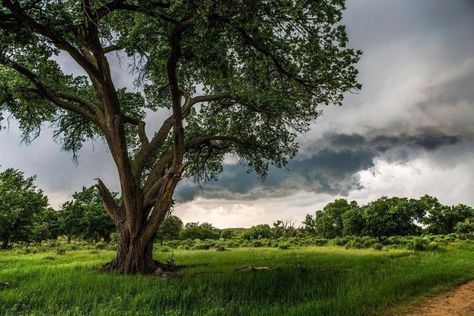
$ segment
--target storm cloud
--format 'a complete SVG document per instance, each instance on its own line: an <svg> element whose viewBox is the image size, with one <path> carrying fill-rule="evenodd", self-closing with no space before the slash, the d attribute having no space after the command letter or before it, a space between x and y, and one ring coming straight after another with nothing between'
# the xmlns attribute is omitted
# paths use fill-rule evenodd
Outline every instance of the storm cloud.
<svg viewBox="0 0 474 316"><path fill-rule="evenodd" d="M187 182L178 187L175 197L178 202L183 202L191 200L199 196L209 199L229 199L233 200L246 199L258 199L290 195L302 191L346 196L351 191L361 189L358 173L365 170L369 170L375 166L374 159L386 156L385 159L402 163L426 151L434 151L444 147L458 144L463 138L457 135L447 135L434 130L426 130L414 135L401 134L396 136L392 135L380 135L369 137L359 134L326 134L322 140L315 144L311 150L313 156L291 160L285 168L270 167L268 174L264 179L253 173L248 173L240 164L228 164L224 166L224 170L218 181L197 185Z"/></svg>

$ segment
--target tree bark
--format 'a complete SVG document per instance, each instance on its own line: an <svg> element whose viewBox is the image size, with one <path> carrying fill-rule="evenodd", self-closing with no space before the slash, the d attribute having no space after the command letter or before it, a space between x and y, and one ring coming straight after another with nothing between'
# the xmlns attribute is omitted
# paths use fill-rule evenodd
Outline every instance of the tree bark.
<svg viewBox="0 0 474 316"><path fill-rule="evenodd" d="M118 229L117 249L115 258L103 267L109 270L113 270L123 274L152 274L158 267L160 262L153 260L153 240L146 241L141 238L131 238L127 230L123 227Z"/></svg>

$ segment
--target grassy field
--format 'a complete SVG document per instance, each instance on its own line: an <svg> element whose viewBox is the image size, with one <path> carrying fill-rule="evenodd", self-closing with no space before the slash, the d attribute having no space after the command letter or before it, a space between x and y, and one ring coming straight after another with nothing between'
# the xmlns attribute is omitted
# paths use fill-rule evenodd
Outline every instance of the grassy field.
<svg viewBox="0 0 474 316"><path fill-rule="evenodd" d="M448 287L474 277L474 246L470 244L451 244L448 249L432 252L413 252L406 250L377 251L373 250L348 250L341 247L309 247L284 250L271 248L243 248L220 252L211 250L193 251L156 252L156 257L165 261L172 256L176 263L187 265L180 278L164 279L148 276L124 276L98 271L99 266L114 256L112 251L81 250L67 252L61 255L53 251L34 254L19 254L14 250L0 252L0 315L30 314L35 315L68 315L83 314L106 315L358 315L383 314L383 311L430 292ZM234 269L250 265L280 268L276 271L256 272L235 272Z"/></svg>

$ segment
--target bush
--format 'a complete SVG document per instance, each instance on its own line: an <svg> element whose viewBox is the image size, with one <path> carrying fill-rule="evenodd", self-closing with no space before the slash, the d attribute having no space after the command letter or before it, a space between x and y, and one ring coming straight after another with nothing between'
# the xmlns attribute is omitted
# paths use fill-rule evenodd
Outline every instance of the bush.
<svg viewBox="0 0 474 316"><path fill-rule="evenodd" d="M345 248L348 249L352 248L355 249L360 249L365 248L363 244L358 240L351 240L345 244Z"/></svg>
<svg viewBox="0 0 474 316"><path fill-rule="evenodd" d="M427 250L434 251L434 250L438 250L439 248L439 246L437 242L430 242L428 245Z"/></svg>
<svg viewBox="0 0 474 316"><path fill-rule="evenodd" d="M423 251L428 250L428 243L425 239L419 238L415 238L410 245L410 249L414 251Z"/></svg>
<svg viewBox="0 0 474 316"><path fill-rule="evenodd" d="M376 243L372 245L372 248L376 250L382 250L383 246L381 243Z"/></svg>
<svg viewBox="0 0 474 316"><path fill-rule="evenodd" d="M319 239L315 239L314 244L317 246L323 246L327 244L329 240L324 238L317 238Z"/></svg>
<svg viewBox="0 0 474 316"><path fill-rule="evenodd" d="M66 254L66 250L63 248L57 248L56 251L57 254L60 255L64 255Z"/></svg>
<svg viewBox="0 0 474 316"><path fill-rule="evenodd" d="M107 245L105 243L101 242L97 242L95 245L95 248L99 250L103 250L105 249Z"/></svg>
<svg viewBox="0 0 474 316"><path fill-rule="evenodd" d="M198 242L200 243L196 243L192 249L195 250L208 250L213 246L210 243L206 242Z"/></svg>
<svg viewBox="0 0 474 316"><path fill-rule="evenodd" d="M263 247L264 245L263 241L258 239L255 239L257 240L253 240L251 243L251 246L254 247L258 248L259 247Z"/></svg>

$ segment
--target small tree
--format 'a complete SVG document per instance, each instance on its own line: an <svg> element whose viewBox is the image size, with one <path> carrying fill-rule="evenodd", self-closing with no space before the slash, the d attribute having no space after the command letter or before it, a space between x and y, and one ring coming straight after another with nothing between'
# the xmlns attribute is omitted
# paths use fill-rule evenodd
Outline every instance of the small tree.
<svg viewBox="0 0 474 316"><path fill-rule="evenodd" d="M60 212L59 212L49 207L44 209L41 213L37 214L35 222L33 228L33 237L36 242L40 242L46 240L55 239L64 233L61 231L60 216Z"/></svg>
<svg viewBox="0 0 474 316"><path fill-rule="evenodd" d="M209 239L218 239L220 235L220 231L216 228L211 225L213 224L205 223L200 224L197 222L191 222L186 224L184 229L181 231L180 236L181 239L202 239L200 240Z"/></svg>
<svg viewBox="0 0 474 316"><path fill-rule="evenodd" d="M73 200L65 203L62 208L61 213L61 220L62 230L69 240L72 237L79 237L87 239L91 239L96 241L101 238L107 243L110 242L110 235L115 230L115 226L107 213L100 197L94 187L83 187L81 191L73 194Z"/></svg>
<svg viewBox="0 0 474 316"><path fill-rule="evenodd" d="M12 242L26 242L34 240L34 228L42 212L44 212L48 204L47 198L43 193L34 183L35 177L25 178L23 172L10 168L0 174L0 238L3 250L10 247Z"/></svg>
<svg viewBox="0 0 474 316"><path fill-rule="evenodd" d="M311 235L316 235L316 220L315 216L311 215L312 214L308 214L305 216L305 220L302 222L303 226L302 227L304 232L305 232Z"/></svg>
<svg viewBox="0 0 474 316"><path fill-rule="evenodd" d="M377 237L397 235L417 235L421 233L421 228L418 224L422 220L425 213L425 209L419 200L393 197L393 198L383 197L370 203L363 208L363 216L366 224L365 233L370 236Z"/></svg>
<svg viewBox="0 0 474 316"><path fill-rule="evenodd" d="M106 142L116 166L121 188L121 201L117 203L103 182L98 180L98 188L107 211L117 227L118 237L116 258L106 266L124 273L152 273L159 264L152 259L153 240L171 206L174 190L182 177L198 180L217 178L226 153L238 155L247 166L264 176L270 163L281 168L297 152L296 135L307 130L319 113L318 105L341 104L345 92L361 87L356 80L357 72L353 65L358 61L360 52L347 48L347 34L341 22L344 0L307 1L303 0L254 1L204 0L197 1L93 0L25 0L21 1L3 0L0 6L0 111L7 111L18 120L27 140L35 138L43 121L51 121L56 129L55 137L64 149L76 152L87 139L101 138ZM109 63L110 52L124 51L134 62L132 66L144 93L136 93L115 87ZM146 133L145 114L160 108L171 109L171 114L153 134ZM77 64L86 76L75 76L64 73L55 60L60 51Z"/></svg>
<svg viewBox="0 0 474 316"><path fill-rule="evenodd" d="M346 199L336 199L335 201L327 204L322 211L317 211L315 216L316 226L316 231L318 235L321 235L327 238L333 238L338 236L342 236L343 232L343 214L351 209L357 207L357 203L353 200L350 204Z"/></svg>
<svg viewBox="0 0 474 316"><path fill-rule="evenodd" d="M252 226L252 227L248 229L243 233L243 237L246 239L253 239L268 238L272 238L274 235L272 230L268 224L260 224L258 225Z"/></svg>
<svg viewBox="0 0 474 316"><path fill-rule="evenodd" d="M366 232L366 222L364 218L364 215L360 207L355 206L347 211L342 215L343 225L343 235L347 236L351 236L364 235Z"/></svg>
<svg viewBox="0 0 474 316"><path fill-rule="evenodd" d="M183 224L182 220L178 217L173 215L170 215L165 218L157 233L157 236L161 243L162 243L163 240L174 240L179 239L180 235L181 232L183 228Z"/></svg>
<svg viewBox="0 0 474 316"><path fill-rule="evenodd" d="M287 237L292 237L296 235L297 231L295 227L295 223L291 220L287 219L289 220L278 220L273 223L272 232L273 230L273 236L274 238Z"/></svg>
<svg viewBox="0 0 474 316"><path fill-rule="evenodd" d="M454 206L447 206L439 204L435 207L427 207L429 210L427 216L423 219L423 223L427 225L426 230L427 232L435 234L447 234L455 232L457 224L464 222L468 219L474 217L474 209L466 205L461 204Z"/></svg>

